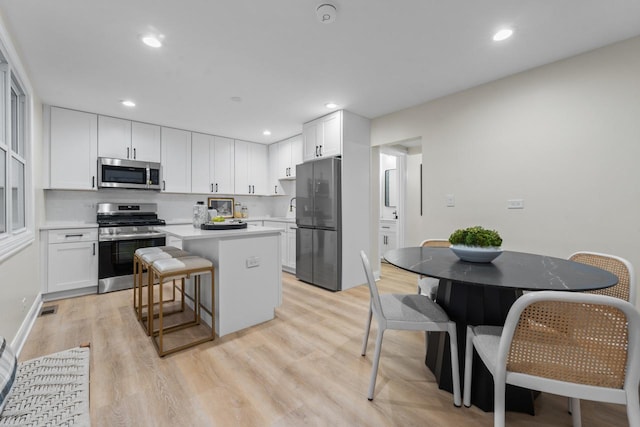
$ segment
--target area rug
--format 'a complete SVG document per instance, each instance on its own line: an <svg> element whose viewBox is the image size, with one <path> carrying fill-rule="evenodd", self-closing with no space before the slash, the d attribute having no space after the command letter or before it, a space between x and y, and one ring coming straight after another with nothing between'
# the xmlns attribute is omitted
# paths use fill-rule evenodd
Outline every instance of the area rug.
<svg viewBox="0 0 640 427"><path fill-rule="evenodd" d="M5 407L0 416L0 426L90 426L89 397L89 372L90 348L77 348L68 350L25 361L19 364L14 385L10 393Z"/></svg>

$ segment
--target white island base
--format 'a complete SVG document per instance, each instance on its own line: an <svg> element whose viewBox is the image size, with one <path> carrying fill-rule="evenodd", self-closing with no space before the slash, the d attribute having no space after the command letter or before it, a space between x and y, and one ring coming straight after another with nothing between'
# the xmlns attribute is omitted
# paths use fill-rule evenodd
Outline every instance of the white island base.
<svg viewBox="0 0 640 427"><path fill-rule="evenodd" d="M275 318L275 308L282 304L281 274L280 236L281 230L277 228L251 226L245 229L231 230L199 230L190 225L177 225L156 228L161 232L180 238L184 250L212 261L215 269L215 332L220 337ZM206 302L210 301L210 284L208 275L202 275L202 300L207 310L211 309ZM192 285L188 284L186 293L193 295ZM205 315L205 321L211 326L210 316Z"/></svg>

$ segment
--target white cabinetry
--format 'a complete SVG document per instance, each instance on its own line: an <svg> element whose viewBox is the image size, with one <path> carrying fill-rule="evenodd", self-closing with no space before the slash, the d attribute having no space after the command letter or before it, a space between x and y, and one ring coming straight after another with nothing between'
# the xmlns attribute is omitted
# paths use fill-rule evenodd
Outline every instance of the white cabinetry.
<svg viewBox="0 0 640 427"><path fill-rule="evenodd" d="M59 294L60 297L83 293L93 293L97 292L98 272L98 241L96 228L83 228L79 229L44 230L41 235L42 243L45 247L44 266L46 273L46 294L54 294L63 291L67 294Z"/></svg>
<svg viewBox="0 0 640 427"><path fill-rule="evenodd" d="M234 194L234 142L232 139L197 133L192 133L192 185L191 192L196 193L209 193Z"/></svg>
<svg viewBox="0 0 640 427"><path fill-rule="evenodd" d="M161 127L161 140L162 186L162 190L166 192L187 193L191 193L191 132L171 128Z"/></svg>
<svg viewBox="0 0 640 427"><path fill-rule="evenodd" d="M340 156L342 153L342 143L343 129L342 125L343 115L343 111L341 110L311 121L303 125L303 160L306 161L321 157Z"/></svg>
<svg viewBox="0 0 640 427"><path fill-rule="evenodd" d="M235 194L246 195L266 195L268 192L267 184L268 174L268 149L266 145L236 140L235 145Z"/></svg>
<svg viewBox="0 0 640 427"><path fill-rule="evenodd" d="M264 226L266 227L281 228L283 231L280 237L281 253L281 258L283 270L290 272L295 273L296 263L296 224L282 221L264 220Z"/></svg>
<svg viewBox="0 0 640 427"><path fill-rule="evenodd" d="M54 189L93 190L97 189L97 115L78 111L55 107L45 107L45 125L49 125L49 133L45 132L49 137L48 151L49 157L49 165L48 184L44 187ZM48 113L49 121L46 117Z"/></svg>
<svg viewBox="0 0 640 427"><path fill-rule="evenodd" d="M385 252L392 249L395 249L397 245L397 224L395 220L380 220L379 239L379 249L380 257L382 258Z"/></svg>
<svg viewBox="0 0 640 427"><path fill-rule="evenodd" d="M105 157L125 159L142 160L152 162L160 162L161 155L160 140L160 126L117 118L105 116L98 116L98 153L99 157Z"/></svg>
<svg viewBox="0 0 640 427"><path fill-rule="evenodd" d="M269 190L271 194L280 195L286 194L279 180L293 180L296 176L296 165L303 162L302 147L302 135L297 135L269 146L269 166L270 184L271 186Z"/></svg>

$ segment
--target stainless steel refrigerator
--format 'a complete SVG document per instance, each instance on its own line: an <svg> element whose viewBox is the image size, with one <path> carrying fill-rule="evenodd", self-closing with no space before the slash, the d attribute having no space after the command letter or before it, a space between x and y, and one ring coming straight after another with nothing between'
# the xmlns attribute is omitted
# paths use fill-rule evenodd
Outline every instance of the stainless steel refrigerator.
<svg viewBox="0 0 640 427"><path fill-rule="evenodd" d="M296 165L296 222L297 226L296 239L296 275L298 279L334 291L341 290L342 264L341 250L342 246L341 233L341 160L337 158L327 158Z"/></svg>

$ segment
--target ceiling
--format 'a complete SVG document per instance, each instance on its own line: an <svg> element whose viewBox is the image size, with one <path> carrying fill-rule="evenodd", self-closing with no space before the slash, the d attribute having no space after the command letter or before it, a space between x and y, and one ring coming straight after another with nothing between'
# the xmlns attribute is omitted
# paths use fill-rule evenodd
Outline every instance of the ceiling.
<svg viewBox="0 0 640 427"><path fill-rule="evenodd" d="M324 0L135 0L0 0L0 10L37 94L44 103L268 144L301 132L302 123L330 112L324 105L330 101L362 116L373 118L528 69L622 40L640 35L640 0L401 0L330 0L338 12L334 23L322 25L316 17L316 8ZM164 36L164 46L156 50L141 43L140 37L152 30ZM502 26L514 27L514 37L498 43L490 38ZM138 105L129 109L118 102L132 98ZM270 136L263 136L264 129L272 130Z"/></svg>

